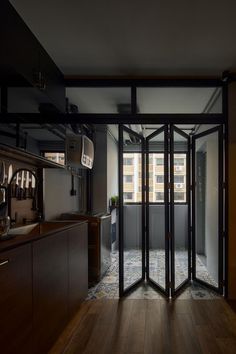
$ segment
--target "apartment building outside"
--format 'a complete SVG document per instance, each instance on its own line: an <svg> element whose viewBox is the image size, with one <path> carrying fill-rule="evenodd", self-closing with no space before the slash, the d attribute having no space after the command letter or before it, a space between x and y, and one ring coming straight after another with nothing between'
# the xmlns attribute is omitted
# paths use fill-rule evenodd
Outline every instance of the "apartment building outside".
<svg viewBox="0 0 236 354"><path fill-rule="evenodd" d="M141 153L124 153L123 158L123 172L124 194L123 198L125 203L137 203L141 202L142 175L141 174ZM164 203L164 153L153 153L149 155L149 203ZM186 203L186 153L179 153L174 155L174 199L176 203Z"/></svg>

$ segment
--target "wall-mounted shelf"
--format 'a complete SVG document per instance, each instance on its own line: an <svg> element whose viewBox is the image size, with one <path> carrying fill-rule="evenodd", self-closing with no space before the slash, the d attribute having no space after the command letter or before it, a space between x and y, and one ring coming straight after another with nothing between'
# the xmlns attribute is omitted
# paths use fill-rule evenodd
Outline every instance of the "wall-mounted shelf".
<svg viewBox="0 0 236 354"><path fill-rule="evenodd" d="M18 162L25 163L32 166L40 168L56 168L65 169L66 167L57 163L50 161L43 157L38 156L32 153L26 151L19 148L12 147L5 144L0 144L0 158L3 158L8 159L12 161Z"/></svg>

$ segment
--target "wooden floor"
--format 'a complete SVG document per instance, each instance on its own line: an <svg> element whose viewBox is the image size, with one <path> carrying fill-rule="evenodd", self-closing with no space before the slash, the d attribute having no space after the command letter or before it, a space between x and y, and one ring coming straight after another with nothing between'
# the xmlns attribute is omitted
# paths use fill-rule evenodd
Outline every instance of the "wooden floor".
<svg viewBox="0 0 236 354"><path fill-rule="evenodd" d="M236 314L225 300L177 300L170 302L163 300L133 300L129 299L107 300L91 300L83 303L77 314L68 326L50 352L50 354L68 353L113 354L163 354L179 353L186 354L195 354L199 353L210 354L236 354Z"/></svg>

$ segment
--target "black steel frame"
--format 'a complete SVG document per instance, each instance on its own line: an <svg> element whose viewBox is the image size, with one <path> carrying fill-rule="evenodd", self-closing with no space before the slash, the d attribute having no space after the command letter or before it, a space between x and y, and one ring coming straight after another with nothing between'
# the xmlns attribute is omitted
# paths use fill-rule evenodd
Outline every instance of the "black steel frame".
<svg viewBox="0 0 236 354"><path fill-rule="evenodd" d="M228 171L228 155L227 157L228 148L228 83L218 79L174 79L170 78L166 79L154 78L120 78L118 77L110 78L73 77L65 79L65 86L70 87L130 87L131 91L131 114L70 114L64 113L58 114L8 113L7 101L6 99L8 92L7 87L16 86L22 86L22 82L11 84L11 82L2 84L1 87L4 88L4 93L2 93L2 102L0 116L0 120L2 124L13 123L17 124L26 123L47 123L64 124L68 123L81 124L119 124L119 132L121 124L191 124L224 124L225 130L225 138L224 143L225 151L225 188L224 192L225 200L225 208L224 212L225 220L225 257L224 261L225 267L225 295L227 298L228 290L228 222L227 218L228 214L228 185L227 181ZM223 99L223 109L222 114L137 114L137 87L222 87ZM121 157L119 153L119 162Z"/></svg>
<svg viewBox="0 0 236 354"><path fill-rule="evenodd" d="M126 294L131 291L139 284L145 279L145 153L145 141L143 137L130 129L122 125L119 125L119 157L118 161L119 165L119 292L120 298ZM142 167L142 174L141 178L142 182L142 233L142 274L140 278L133 284L126 288L124 286L124 213L123 190L123 157L124 135L124 131L136 137L141 141L141 145Z"/></svg>
<svg viewBox="0 0 236 354"><path fill-rule="evenodd" d="M224 287L224 278L223 263L224 257L223 252L224 238L226 231L226 227L224 231L224 227L223 225L224 215L223 205L224 199L224 187L225 183L223 175L224 168L223 153L223 146L224 142L223 135L223 126L221 125L208 130L194 136L192 140L193 145L192 164L193 187L192 190L192 256L193 280L223 295ZM218 184L218 194L219 192L218 201L218 233L219 231L218 240L218 288L212 285L205 282L197 277L196 270L196 209L196 158L195 160L196 152L196 142L199 138L215 133L216 131L218 134L218 177L219 175Z"/></svg>
<svg viewBox="0 0 236 354"><path fill-rule="evenodd" d="M171 263L171 282L170 286L171 292L171 296L174 297L178 295L189 283L191 279L191 209L190 202L191 198L190 183L190 136L178 128L171 124L170 127L169 145L170 147L170 241ZM186 280L184 280L176 289L175 284L175 214L174 189L174 156L175 152L174 143L174 134L175 132L185 138L187 142L187 149L186 156L187 160L186 169L186 203L188 206L188 276Z"/></svg>
<svg viewBox="0 0 236 354"><path fill-rule="evenodd" d="M221 125L208 130L193 137L192 154L192 183L193 187L191 187L191 155L191 143L189 135L184 132L172 124L169 125L165 125L155 131L145 139L135 132L126 127L119 125L119 168L120 174L119 178L120 196L123 196L123 132L125 131L139 138L142 142L142 203L138 203L142 205L142 277L134 284L126 289L120 283L120 294L122 296L139 284L145 279L145 272L150 285L162 293L164 295L169 297L169 290L172 297L176 297L189 283L192 275L194 280L207 287L223 295L223 238L225 235L225 230L223 230L223 202L224 198L223 183L223 126ZM195 222L195 147L197 139L215 132L219 132L219 149L218 153L219 157L219 288L216 288L202 281L196 277ZM164 187L165 227L165 280L166 286L164 288L150 277L149 272L149 166L148 162L149 158L149 142L152 138L164 132ZM186 184L186 189L187 193L186 202L188 206L188 277L177 287L175 287L175 214L174 208L176 204L174 202L174 155L176 152L174 148L174 134L175 132L185 138L187 142L187 148L186 155L187 159ZM120 235L120 282L123 283L124 276L123 269L123 201L120 197L120 214L119 225L122 232ZM145 200L145 192L146 194L146 203ZM146 170L144 172L144 165ZM145 187L144 179L146 183Z"/></svg>
<svg viewBox="0 0 236 354"><path fill-rule="evenodd" d="M164 126L155 131L146 138L146 269L147 279L152 286L157 289L166 296L169 296L169 280L170 276L169 271L169 218L168 195L168 172L169 168L168 163L168 126L164 124ZM164 203L162 203L165 209L165 288L164 288L150 277L149 272L149 249L150 251L149 242L149 190L149 144L148 144L151 139L157 136L162 133L164 133L164 194Z"/></svg>

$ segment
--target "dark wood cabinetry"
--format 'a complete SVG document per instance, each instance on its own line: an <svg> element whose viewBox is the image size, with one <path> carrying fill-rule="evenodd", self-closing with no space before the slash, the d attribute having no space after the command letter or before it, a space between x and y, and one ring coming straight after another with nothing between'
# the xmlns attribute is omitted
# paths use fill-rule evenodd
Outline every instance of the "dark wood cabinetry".
<svg viewBox="0 0 236 354"><path fill-rule="evenodd" d="M32 269L31 244L28 244L9 251L0 253L0 352L6 354L27 354L32 353Z"/></svg>
<svg viewBox="0 0 236 354"><path fill-rule="evenodd" d="M39 354L46 353L62 330L67 322L68 312L68 307L67 298L68 290L67 281L68 277L67 270L68 259L67 248L67 231L63 231L33 243L33 296L34 300L33 311L34 345L34 353Z"/></svg>
<svg viewBox="0 0 236 354"><path fill-rule="evenodd" d="M75 313L83 299L85 299L87 295L88 285L88 226L86 222L77 228L68 231L69 261L69 316L71 317ZM77 236L79 231L79 237Z"/></svg>
<svg viewBox="0 0 236 354"><path fill-rule="evenodd" d="M87 222L66 226L56 231L51 230L56 224L42 224L40 229L46 231L41 238L32 240L23 246L18 246L8 251L0 251L0 353L7 354L46 354L62 331L68 321L76 311L82 301L86 298L88 289L88 249Z"/></svg>

